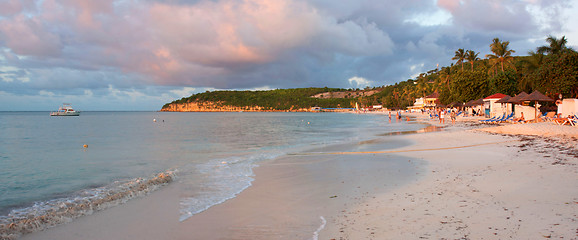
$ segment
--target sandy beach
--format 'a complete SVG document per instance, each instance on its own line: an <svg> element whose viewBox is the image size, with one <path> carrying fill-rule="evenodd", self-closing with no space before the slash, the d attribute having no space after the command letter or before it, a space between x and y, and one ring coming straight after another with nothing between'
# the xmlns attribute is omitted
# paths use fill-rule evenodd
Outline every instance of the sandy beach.
<svg viewBox="0 0 578 240"><path fill-rule="evenodd" d="M301 155L288 155L256 167L254 184L234 198L211 208L182 222L178 222L179 192L178 181L143 198L40 232L25 235L23 239L351 239L578 239L578 128L547 123L494 126L482 126L466 119L460 119L456 125L444 124L444 131L378 137L369 150L359 146L339 154L328 154L339 149L321 149ZM388 141L394 139L406 143L401 146L387 147ZM400 165L401 169L384 168L392 165L391 161L409 163ZM435 125L441 124L423 118L422 114L412 114L417 118Z"/></svg>

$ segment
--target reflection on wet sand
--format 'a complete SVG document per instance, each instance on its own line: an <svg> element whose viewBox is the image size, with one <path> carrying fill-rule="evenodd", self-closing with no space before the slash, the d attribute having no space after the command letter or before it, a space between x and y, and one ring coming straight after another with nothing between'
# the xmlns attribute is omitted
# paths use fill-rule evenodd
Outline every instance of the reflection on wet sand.
<svg viewBox="0 0 578 240"><path fill-rule="evenodd" d="M379 136L385 136L402 135L413 134L417 133L421 133L434 132L443 131L444 127L443 127L431 125L424 128L418 130L412 131L405 131L391 132L378 135Z"/></svg>

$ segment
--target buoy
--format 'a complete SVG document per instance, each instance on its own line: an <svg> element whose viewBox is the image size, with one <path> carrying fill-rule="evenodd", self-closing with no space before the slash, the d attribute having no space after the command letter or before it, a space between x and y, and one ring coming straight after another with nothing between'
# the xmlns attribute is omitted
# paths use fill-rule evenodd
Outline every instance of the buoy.
<svg viewBox="0 0 578 240"><path fill-rule="evenodd" d="M83 145L84 148L88 148L88 145L86 144Z"/></svg>

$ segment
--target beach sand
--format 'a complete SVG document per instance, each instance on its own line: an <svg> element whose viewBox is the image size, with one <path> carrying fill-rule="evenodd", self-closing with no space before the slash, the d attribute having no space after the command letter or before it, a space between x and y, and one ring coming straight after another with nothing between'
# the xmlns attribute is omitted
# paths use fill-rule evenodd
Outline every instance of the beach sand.
<svg viewBox="0 0 578 240"><path fill-rule="evenodd" d="M23 239L308 239L532 239L553 238L578 239L578 153L575 136L571 134L555 134L549 137L512 135L531 131L536 125L527 124L496 130L481 127L466 121L460 121L455 126L446 126L446 131L381 137L386 145L388 139L397 139L414 143L391 149L372 148L368 150L361 146L347 150L367 153L333 155L327 154L291 155L261 164L255 170L255 182L235 198L213 207L182 222L178 222L179 185L178 181L143 198L41 232L25 235ZM403 170L388 169L388 161L408 161Z"/></svg>

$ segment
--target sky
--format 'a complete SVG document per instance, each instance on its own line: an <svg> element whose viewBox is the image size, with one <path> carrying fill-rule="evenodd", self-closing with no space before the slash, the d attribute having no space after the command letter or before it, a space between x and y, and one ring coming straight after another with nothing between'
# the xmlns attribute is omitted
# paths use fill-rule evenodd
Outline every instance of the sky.
<svg viewBox="0 0 578 240"><path fill-rule="evenodd" d="M494 37L509 42L516 55L522 55L543 45L547 36L567 37L569 46L578 49L578 0L307 0L18 0L0 0L0 111L55 111L64 101L83 111L157 111L166 103L201 92L216 90L260 90L311 87L361 88L388 85L416 77L419 73L454 63L451 59L458 48L480 52L481 58L490 52L489 45Z"/></svg>

